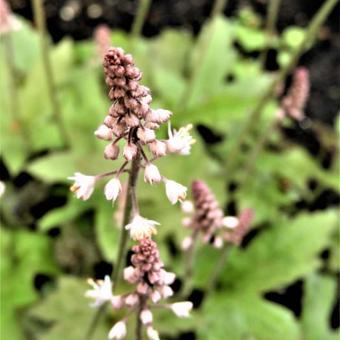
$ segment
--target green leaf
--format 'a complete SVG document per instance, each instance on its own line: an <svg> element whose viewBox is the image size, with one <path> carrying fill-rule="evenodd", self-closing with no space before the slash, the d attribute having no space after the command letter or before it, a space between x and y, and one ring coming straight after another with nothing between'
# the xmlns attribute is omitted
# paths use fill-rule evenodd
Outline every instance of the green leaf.
<svg viewBox="0 0 340 340"><path fill-rule="evenodd" d="M197 329L199 335L199 339L213 339L240 340L246 339L269 340L300 339L299 328L297 322L292 314L292 312L276 304L265 301L261 298L240 292L240 294L220 294L211 297L204 306L201 319L196 320L201 324Z"/></svg>
<svg viewBox="0 0 340 340"><path fill-rule="evenodd" d="M89 287L84 280L68 277L61 277L58 282L57 289L48 296L37 305L30 310L30 316L43 322L50 324L50 327L38 338L42 340L59 340L66 337L69 340L75 340L84 339L87 330L94 315L97 311L89 306L90 300L84 297L84 293ZM108 330L101 321L96 329L94 336L95 339L106 339Z"/></svg>
<svg viewBox="0 0 340 340"><path fill-rule="evenodd" d="M316 269L320 264L318 257L319 252L329 245L331 233L335 226L337 219L337 215L335 211L330 210L324 212L308 214L302 214L293 219L288 219L269 229L262 232L245 250L239 249L235 249L230 256L228 262L222 275L222 282L226 285L235 289L243 291L252 291L263 292L282 287L300 278Z"/></svg>
<svg viewBox="0 0 340 340"><path fill-rule="evenodd" d="M34 275L38 273L53 274L57 272L52 256L52 249L50 240L45 236L30 232L11 232L1 229L1 255L2 259L1 264L1 277L7 279L1 283L1 338L8 339L21 339L21 332L18 321L19 321L18 314L19 308L25 307L36 300L38 295L34 288Z"/></svg>
<svg viewBox="0 0 340 340"><path fill-rule="evenodd" d="M65 151L67 152L57 152L41 158L34 161L27 167L27 171L33 175L38 177L47 182L51 182L60 181L65 182L68 176L71 176L76 168L74 162L74 157L71 152Z"/></svg>
<svg viewBox="0 0 340 340"><path fill-rule="evenodd" d="M46 214L39 221L39 227L41 231L46 231L53 227L60 225L64 225L67 222L74 219L82 213L89 208L89 205L82 201L77 199L70 197L68 202L65 206L60 208L54 209Z"/></svg>
<svg viewBox="0 0 340 340"><path fill-rule="evenodd" d="M222 17L217 17L213 20L208 22L203 28L196 44L193 49L191 61L191 70L194 74L194 80L190 87L188 97L186 99L189 103L189 107L194 104L198 104L205 100L220 90L223 85L225 77L232 68L236 57L235 53L231 47L233 32L232 26L228 20Z"/></svg>
<svg viewBox="0 0 340 340"><path fill-rule="evenodd" d="M330 330L329 323L331 310L335 304L336 296L336 282L333 278L316 274L311 274L305 281L305 291L303 301L303 311L301 323L302 325L303 339L308 340L317 340L321 339L325 340L336 339L336 334Z"/></svg>

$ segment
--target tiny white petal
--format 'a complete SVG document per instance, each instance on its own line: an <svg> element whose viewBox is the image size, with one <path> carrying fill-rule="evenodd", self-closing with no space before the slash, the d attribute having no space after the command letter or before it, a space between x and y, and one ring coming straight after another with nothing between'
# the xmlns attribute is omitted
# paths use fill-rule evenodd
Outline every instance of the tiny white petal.
<svg viewBox="0 0 340 340"><path fill-rule="evenodd" d="M75 194L78 199L87 200L92 194L93 193L96 181L96 177L94 176L88 176L77 172L73 175L75 176L68 177L68 179L73 180L74 184L71 186L70 190L75 193Z"/></svg>
<svg viewBox="0 0 340 340"><path fill-rule="evenodd" d="M228 228L233 229L237 227L239 223L239 219L237 217L231 216L227 216L223 218L223 226Z"/></svg>
<svg viewBox="0 0 340 340"><path fill-rule="evenodd" d="M170 305L171 310L179 317L188 317L190 316L190 312L193 307L193 306L192 302L188 301L183 301L185 302L180 302L174 303Z"/></svg>
<svg viewBox="0 0 340 340"><path fill-rule="evenodd" d="M130 231L130 237L134 240L140 240L144 238L150 238L152 235L157 233L155 226L160 224L158 222L151 220L146 219L140 216L141 215L137 215L133 218L132 222L125 226L125 229Z"/></svg>
<svg viewBox="0 0 340 340"><path fill-rule="evenodd" d="M144 173L144 181L150 183L148 184L158 183L160 182L162 178L160 173L157 167L153 164L150 163L146 165Z"/></svg>
<svg viewBox="0 0 340 340"><path fill-rule="evenodd" d="M185 238L184 239L182 242L181 247L183 250L187 250L191 247L193 242L192 237L189 236Z"/></svg>
<svg viewBox="0 0 340 340"><path fill-rule="evenodd" d="M112 140L113 137L112 130L105 125L103 124L98 127L98 128L94 133L96 137L100 139L109 141Z"/></svg>
<svg viewBox="0 0 340 340"><path fill-rule="evenodd" d="M162 273L162 277L164 284L168 285L172 284L175 280L176 276L174 273L170 272L168 272L164 270Z"/></svg>
<svg viewBox="0 0 340 340"><path fill-rule="evenodd" d="M108 336L109 339L123 339L126 335L127 331L126 327L126 323L124 321L120 321L116 323L111 329Z"/></svg>
<svg viewBox="0 0 340 340"><path fill-rule="evenodd" d="M115 177L116 178L112 178L105 186L104 191L105 196L107 200L111 200L114 202L117 198L122 189L121 183L119 179Z"/></svg>
<svg viewBox="0 0 340 340"><path fill-rule="evenodd" d="M100 306L105 303L112 300L113 297L112 292L112 284L111 280L109 276L105 276L104 281L102 280L95 281L91 279L88 280L88 282L92 287L93 289L88 290L85 292L85 296L89 298L91 298L95 300L91 306L96 307Z"/></svg>
<svg viewBox="0 0 340 340"><path fill-rule="evenodd" d="M169 138L166 142L167 145L167 149L169 153L175 153L183 155L187 155L190 154L191 149L191 145L195 143L195 141L189 133L189 132L192 128L192 125L190 124L185 127L180 128L177 132L176 130L172 131L171 128L170 123L168 127Z"/></svg>
<svg viewBox="0 0 340 340"><path fill-rule="evenodd" d="M187 192L187 188L184 186L174 181L170 180L165 180L166 195L171 203L174 204L185 199Z"/></svg>
<svg viewBox="0 0 340 340"><path fill-rule="evenodd" d="M181 208L183 212L189 214L193 213L194 209L194 206L192 202L188 200L181 202Z"/></svg>
<svg viewBox="0 0 340 340"><path fill-rule="evenodd" d="M153 316L150 310L146 309L144 309L140 314L140 319L144 325L151 324L153 320Z"/></svg>
<svg viewBox="0 0 340 340"><path fill-rule="evenodd" d="M150 340L158 340L160 339L159 336L158 332L153 328L150 326L148 327L147 328L147 335Z"/></svg>

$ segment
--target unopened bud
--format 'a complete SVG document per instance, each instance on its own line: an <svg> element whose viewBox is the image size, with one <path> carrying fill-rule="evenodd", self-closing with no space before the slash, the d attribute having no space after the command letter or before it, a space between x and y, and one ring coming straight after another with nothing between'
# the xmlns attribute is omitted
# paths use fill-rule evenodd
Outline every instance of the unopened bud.
<svg viewBox="0 0 340 340"><path fill-rule="evenodd" d="M105 159L109 159L114 160L118 158L119 152L119 148L117 144L110 144L106 146L104 152L104 157Z"/></svg>

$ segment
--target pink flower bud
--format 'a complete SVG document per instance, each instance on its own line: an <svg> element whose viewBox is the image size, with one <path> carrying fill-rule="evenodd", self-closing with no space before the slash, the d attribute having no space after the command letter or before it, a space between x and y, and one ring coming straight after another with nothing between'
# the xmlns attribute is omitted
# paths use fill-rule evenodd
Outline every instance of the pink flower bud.
<svg viewBox="0 0 340 340"><path fill-rule="evenodd" d="M107 115L104 120L104 123L107 127L111 128L114 124L115 122L115 118L113 116L109 115ZM112 135L112 130L111 133Z"/></svg>
<svg viewBox="0 0 340 340"><path fill-rule="evenodd" d="M156 139L155 133L153 130L146 128L138 128L137 133L138 138L144 143L146 144L151 142Z"/></svg>
<svg viewBox="0 0 340 340"><path fill-rule="evenodd" d="M160 124L164 123L168 121L172 114L170 111L161 109L156 109L158 110L150 110L146 118L148 122L149 121Z"/></svg>
<svg viewBox="0 0 340 340"><path fill-rule="evenodd" d="M125 300L125 304L130 307L132 307L136 305L139 301L139 298L137 294L130 294L126 296Z"/></svg>
<svg viewBox="0 0 340 340"><path fill-rule="evenodd" d="M119 152L119 148L117 144L110 144L106 146L104 150L104 157L105 159L109 159L114 160L118 158Z"/></svg>
<svg viewBox="0 0 340 340"><path fill-rule="evenodd" d="M166 145L165 143L160 141L156 139L155 140L148 144L150 150L155 157L161 157L166 155Z"/></svg>
<svg viewBox="0 0 340 340"><path fill-rule="evenodd" d="M113 136L112 134L112 130L110 128L103 124L104 125L100 125L98 128L94 133L96 137L103 140L108 140L106 141L112 140Z"/></svg>
<svg viewBox="0 0 340 340"><path fill-rule="evenodd" d="M123 154L124 158L128 161L130 161L136 157L137 151L138 149L136 145L132 143L129 143L124 146Z"/></svg>
<svg viewBox="0 0 340 340"><path fill-rule="evenodd" d="M130 115L126 115L124 119L125 119L125 122L128 127L135 127L139 126L140 122L140 120L135 115L131 114Z"/></svg>

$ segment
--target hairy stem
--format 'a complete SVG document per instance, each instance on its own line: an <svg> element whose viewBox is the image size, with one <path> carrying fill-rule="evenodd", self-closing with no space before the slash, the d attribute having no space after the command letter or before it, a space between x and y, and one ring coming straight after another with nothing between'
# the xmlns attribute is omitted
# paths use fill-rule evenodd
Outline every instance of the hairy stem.
<svg viewBox="0 0 340 340"><path fill-rule="evenodd" d="M261 116L263 109L270 99L274 96L276 87L287 75L295 66L298 60L315 38L317 32L332 10L339 0L327 0L315 15L308 27L304 38L299 47L295 50L289 63L281 69L281 70L271 83L258 102L250 113L245 124L241 126L239 134L236 139L233 147L229 153L227 162L225 166L225 170L227 178L227 186L232 178L234 169L234 164L233 160L237 159L237 156L244 140L252 130L254 122L258 122Z"/></svg>
<svg viewBox="0 0 340 340"><path fill-rule="evenodd" d="M121 268L122 267L126 251L126 246L128 239L128 232L125 228L125 225L129 223L131 217L133 200L135 196L136 187L140 165L140 153L138 153L132 163L129 175L126 197L124 207L124 213L122 222L121 229L120 241L114 269L113 274L113 291L115 291L118 285L119 281L119 276ZM90 340L91 339L98 324L102 315L105 311L106 307L106 304L103 304L98 310L94 316L86 335L85 340Z"/></svg>
<svg viewBox="0 0 340 340"><path fill-rule="evenodd" d="M40 46L42 60L45 73L47 86L52 108L53 117L58 127L60 135L65 145L68 146L69 142L69 138L62 119L60 105L58 98L57 93L54 76L52 68L52 65L49 53L49 46L47 38L46 22L45 13L43 5L42 0L33 0L34 19L36 27L39 32L40 36Z"/></svg>
<svg viewBox="0 0 340 340"><path fill-rule="evenodd" d="M209 280L206 292L208 296L215 288L220 275L222 272L225 266L229 253L232 248L231 246L227 244L222 250L221 254Z"/></svg>
<svg viewBox="0 0 340 340"><path fill-rule="evenodd" d="M279 8L280 8L281 0L270 0L269 5L268 12L266 20L266 37L268 40L269 44L267 44L265 48L263 50L260 57L261 64L264 65L267 57L268 48L275 33L275 27L277 19Z"/></svg>
<svg viewBox="0 0 340 340"><path fill-rule="evenodd" d="M131 33L132 37L135 38L141 36L142 30L147 14L149 11L151 3L151 0L139 0L139 4L136 16L133 23Z"/></svg>

